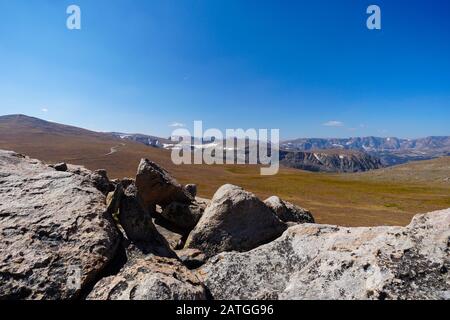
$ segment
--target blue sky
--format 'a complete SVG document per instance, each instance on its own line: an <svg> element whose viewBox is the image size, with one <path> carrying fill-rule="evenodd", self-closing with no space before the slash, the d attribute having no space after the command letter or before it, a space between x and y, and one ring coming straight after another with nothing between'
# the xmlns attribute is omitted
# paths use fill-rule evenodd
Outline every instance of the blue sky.
<svg viewBox="0 0 450 320"><path fill-rule="evenodd" d="M282 138L309 137L385 136L414 137L450 134L450 2L434 0L359 1L355 0L278 1L236 0L71 0L0 0L0 114L22 113L50 120L102 131L138 132L166 136L172 132L171 123L181 123L191 127L194 120L203 120L206 128L280 128ZM80 5L82 13L82 30L72 32L66 28L66 7L71 4ZM371 4L380 5L382 12L382 31L371 31L366 28L366 8Z"/></svg>

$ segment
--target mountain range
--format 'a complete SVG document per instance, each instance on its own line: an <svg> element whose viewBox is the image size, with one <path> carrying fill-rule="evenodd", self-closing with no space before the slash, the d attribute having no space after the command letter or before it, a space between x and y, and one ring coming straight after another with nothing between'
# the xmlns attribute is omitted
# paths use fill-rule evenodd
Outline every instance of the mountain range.
<svg viewBox="0 0 450 320"><path fill-rule="evenodd" d="M384 166L378 157L370 155L366 152L355 150L331 149L324 149L320 150L303 151L295 150L279 150L281 164L286 167L317 172L360 172L382 168ZM230 145L234 145L235 159L239 158L247 164L249 159L249 141L240 141L245 144L244 155L239 156L236 151L238 147L236 139L232 139L220 141L213 139L200 140L192 138L190 142L185 140L182 144L187 144L190 149L194 152L201 152L205 149L222 147L224 151L224 161ZM175 140L160 138L153 136L138 134L112 133L111 134L124 140L139 142L148 146L170 150L179 147ZM270 154L270 144L268 144L268 149ZM258 140L257 144L261 143Z"/></svg>
<svg viewBox="0 0 450 320"><path fill-rule="evenodd" d="M287 151L295 152L300 151L324 150L331 149L352 150L364 152L381 159L382 163L387 166L405 163L410 161L425 160L450 155L450 136L430 136L430 137L415 139L404 139L393 137L359 137L339 139L329 138L303 138L281 142L281 149Z"/></svg>
<svg viewBox="0 0 450 320"><path fill-rule="evenodd" d="M431 136L426 138L412 139L403 139L395 137L364 137L342 138L302 138L280 142L280 159L282 164L289 167L311 171L344 172L353 172L364 171L406 163L412 161L427 160L450 155L450 136ZM162 138L140 134L111 133L115 136L124 139L139 142L149 146L171 150L177 143L169 138ZM196 142L192 144L192 148L197 149L200 145ZM211 146L211 141L206 141L204 145Z"/></svg>
<svg viewBox="0 0 450 320"><path fill-rule="evenodd" d="M295 152L280 150L280 163L287 167L299 169L316 172L361 172L383 168L384 166L380 159L367 153L363 152L348 150L333 150L303 151L295 151Z"/></svg>
<svg viewBox="0 0 450 320"><path fill-rule="evenodd" d="M149 152L158 159L170 159L169 151L175 146L176 142L168 138L142 134L132 134L116 132L102 133L47 121L23 115L0 116L0 144L7 146L14 146L15 150L38 155L48 160L57 155L64 155L64 159L73 160L79 159L88 163L93 161L100 156L109 156L119 151L123 154L129 152L131 157L137 158L137 154ZM312 171L337 172L361 172L418 160L425 160L450 155L450 136L430 137L418 139L410 139L371 137L361 137L342 139L304 138L280 142L280 158L281 164L287 167ZM215 141L193 142L192 149L196 150L208 147L214 147ZM128 167L125 163L127 157L122 157L123 167ZM107 150L104 154L98 153L98 149Z"/></svg>

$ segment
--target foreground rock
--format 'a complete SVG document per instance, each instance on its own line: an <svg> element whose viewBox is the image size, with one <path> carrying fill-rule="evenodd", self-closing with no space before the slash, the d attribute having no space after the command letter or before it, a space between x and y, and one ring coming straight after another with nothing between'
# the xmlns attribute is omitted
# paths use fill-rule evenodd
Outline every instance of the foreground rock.
<svg viewBox="0 0 450 320"><path fill-rule="evenodd" d="M159 233L153 222L149 211L143 209L137 195L137 190L133 180L123 180L118 190L122 189L121 200L120 198L119 205L118 220L125 233L126 237L138 248L145 254L151 253L156 255L168 257L175 257L175 255L166 239Z"/></svg>
<svg viewBox="0 0 450 320"><path fill-rule="evenodd" d="M408 227L344 228L332 226L307 224L295 226L289 229L277 240L246 253L223 253L209 260L201 270L205 282L215 299L450 299L449 256L450 234L450 209L417 216Z"/></svg>
<svg viewBox="0 0 450 320"><path fill-rule="evenodd" d="M282 234L286 227L265 204L254 195L246 191L239 187L231 185L224 185L217 191L197 225L188 237L185 248L196 248L201 250L209 257L224 251L246 251L273 240Z"/></svg>
<svg viewBox="0 0 450 320"><path fill-rule="evenodd" d="M98 282L91 293L89 294L88 299L95 300L203 300L207 298L207 293L204 286L196 276L179 262L175 259L171 259L154 256L149 256L126 265L117 275L105 278Z"/></svg>
<svg viewBox="0 0 450 320"><path fill-rule="evenodd" d="M150 209L150 211L154 211L156 205L160 205L163 208L173 202L176 202L186 204L190 204L193 200L193 198L183 186L182 186L165 170L153 162L146 159L142 159L139 165L136 177L136 186L138 191L138 195L145 209Z"/></svg>
<svg viewBox="0 0 450 320"><path fill-rule="evenodd" d="M314 218L310 212L289 202L283 200L276 196L274 196L265 200L264 203L271 209L272 209L281 221L288 223L288 222L297 223L315 223Z"/></svg>
<svg viewBox="0 0 450 320"><path fill-rule="evenodd" d="M102 169L100 169L95 171L91 174L90 178L93 182L95 187L99 190L105 195L106 195L110 192L114 191L115 187L109 180L107 174L106 170Z"/></svg>
<svg viewBox="0 0 450 320"><path fill-rule="evenodd" d="M92 281L114 256L119 237L113 221L106 212L105 197L94 186L94 182L87 176L57 171L38 161L27 158L12 152L0 151L0 233L1 237L0 246L0 299L74 299Z"/></svg>
<svg viewBox="0 0 450 320"><path fill-rule="evenodd" d="M81 176L90 181L91 181L95 188L102 192L106 196L110 192L114 191L115 187L114 183L109 180L107 176L107 172L103 169L100 169L93 172L80 165L75 165L62 163L57 165L51 165L55 170L60 171L66 171Z"/></svg>

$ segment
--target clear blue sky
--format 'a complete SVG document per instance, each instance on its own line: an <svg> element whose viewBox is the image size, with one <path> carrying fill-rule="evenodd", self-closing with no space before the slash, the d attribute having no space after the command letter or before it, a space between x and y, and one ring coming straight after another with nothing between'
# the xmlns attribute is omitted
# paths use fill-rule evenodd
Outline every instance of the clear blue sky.
<svg viewBox="0 0 450 320"><path fill-rule="evenodd" d="M450 134L450 1L403 0L375 1L341 0L290 1L230 0L71 0L0 0L0 114L21 113L101 131L139 132L167 136L171 133L170 124L176 122L192 126L193 120L203 120L206 127L229 128L280 128L282 138L307 137L386 136L413 137ZM66 7L74 2L82 9L82 31L66 30ZM377 3L382 9L382 31L369 31L366 27L366 7Z"/></svg>

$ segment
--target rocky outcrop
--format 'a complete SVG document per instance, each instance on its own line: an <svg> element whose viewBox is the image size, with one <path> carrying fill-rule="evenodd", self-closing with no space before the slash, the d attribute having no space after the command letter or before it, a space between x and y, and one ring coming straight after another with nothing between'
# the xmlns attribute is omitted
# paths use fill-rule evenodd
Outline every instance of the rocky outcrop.
<svg viewBox="0 0 450 320"><path fill-rule="evenodd" d="M106 170L102 169L97 170L93 172L89 170L82 166L62 163L57 165L56 166L60 169L56 171L66 171L77 175L82 176L86 179L91 181L95 188L102 192L105 196L110 192L114 191L115 187L115 184L109 180L107 174ZM54 165L49 166L56 169ZM66 166L64 169L64 165Z"/></svg>
<svg viewBox="0 0 450 320"><path fill-rule="evenodd" d="M0 299L71 299L77 297L84 288L91 283L114 256L119 238L117 230L110 216L106 213L105 196L95 188L94 183L89 177L68 172L57 171L39 161L30 159L15 153L0 150L0 233L1 237L0 246Z"/></svg>
<svg viewBox="0 0 450 320"><path fill-rule="evenodd" d="M155 189L150 192L142 178L139 184L131 178L110 182L103 170L92 172L82 167L68 165L66 170L59 171L41 162L0 149L0 299L74 299L79 298L122 300L187 299L221 299L450 299L450 209L417 216L408 227L348 228L307 223L315 221L309 212L277 197L271 197L263 203L253 194L233 185L222 185L211 200L196 198L172 179L164 170L143 159L141 171ZM203 209L194 214L195 205ZM186 219L193 216L198 217L199 221ZM144 195L149 202L145 206Z"/></svg>
<svg viewBox="0 0 450 320"><path fill-rule="evenodd" d="M450 209L417 216L408 227L345 228L335 226L307 224L291 227L277 240L245 253L223 253L211 259L201 269L204 280L214 298L219 299L450 299L449 256L450 234Z"/></svg>
<svg viewBox="0 0 450 320"><path fill-rule="evenodd" d="M90 178L93 182L95 187L99 190L105 195L115 190L115 188L114 184L109 181L106 170L102 169L101 169L94 171L90 176Z"/></svg>
<svg viewBox="0 0 450 320"><path fill-rule="evenodd" d="M283 200L276 196L272 196L264 201L264 202L278 217L281 221L288 223L315 223L314 219L311 213L307 210L297 206L289 202Z"/></svg>
<svg viewBox="0 0 450 320"><path fill-rule="evenodd" d="M189 204L193 201L193 197L165 170L153 162L146 159L142 159L137 170L136 181L136 186L138 191L138 195L144 208L154 212L156 204L162 207L165 207L173 202L176 202L185 204Z"/></svg>
<svg viewBox="0 0 450 320"><path fill-rule="evenodd" d="M142 159L140 163L136 177L136 185L138 198L140 199L142 206L150 212L157 213L157 204L162 210L161 217L187 233L189 233L195 226L204 212L206 205L203 201L196 201L195 196L197 192L197 185L192 185L181 186L167 171L156 164L146 159Z"/></svg>
<svg viewBox="0 0 450 320"><path fill-rule="evenodd" d="M87 298L93 300L203 300L207 298L207 291L196 275L190 271L175 259L171 259L154 256L148 256L126 265L117 275L105 278L99 281Z"/></svg>
<svg viewBox="0 0 450 320"><path fill-rule="evenodd" d="M224 251L246 251L268 242L280 236L286 227L267 206L254 195L246 191L239 187L231 185L223 185L215 194L209 205L197 225L188 237L185 248L196 248L201 250L209 257Z"/></svg>
<svg viewBox="0 0 450 320"><path fill-rule="evenodd" d="M118 220L128 239L145 254L153 253L160 256L173 257L175 256L166 240L157 230L153 223L151 215L148 211L143 209L137 195L138 192L136 186L133 181L126 180L122 185L123 191L119 206Z"/></svg>

